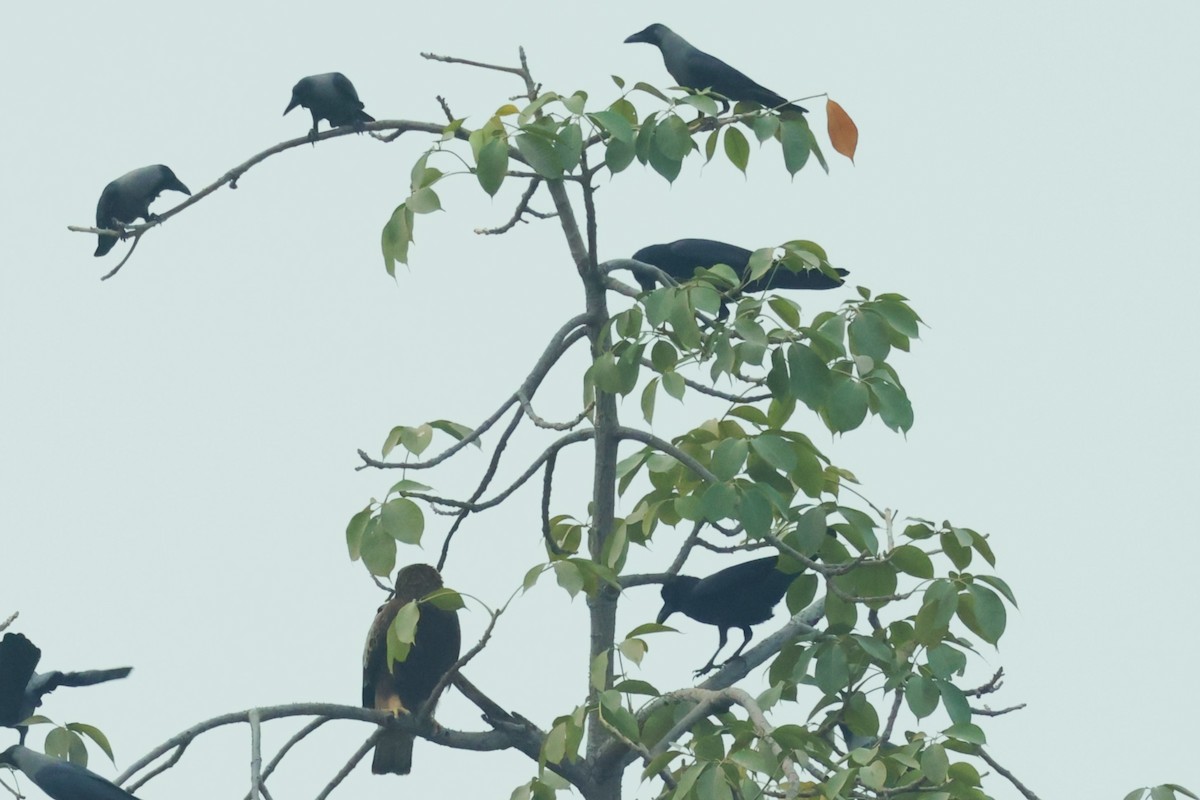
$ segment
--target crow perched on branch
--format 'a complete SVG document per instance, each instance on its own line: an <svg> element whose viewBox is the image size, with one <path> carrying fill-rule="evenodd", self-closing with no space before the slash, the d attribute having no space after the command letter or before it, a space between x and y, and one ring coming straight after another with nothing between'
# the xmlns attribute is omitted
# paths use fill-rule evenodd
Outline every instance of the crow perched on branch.
<svg viewBox="0 0 1200 800"><path fill-rule="evenodd" d="M52 671L38 674L35 670L42 652L22 634L7 633L0 642L0 726L16 728L20 734L20 742L24 742L27 728L19 724L33 714L42 703L43 697L59 687L75 687L92 685L126 677L133 671L131 667L73 672Z"/></svg>
<svg viewBox="0 0 1200 800"><path fill-rule="evenodd" d="M461 636L457 613L439 608L430 602L419 605L419 618L413 642L405 660L389 663L387 640L389 630L398 612L408 603L418 601L443 587L442 576L432 567L423 563L403 567L396 576L393 597L380 608L369 630L363 660L363 707L418 715L438 683L460 656ZM373 774L408 774L411 770L414 736L410 733L388 729L377 742L372 764Z"/></svg>
<svg viewBox="0 0 1200 800"><path fill-rule="evenodd" d="M715 240L690 238L643 247L632 255L632 259L657 267L680 282L692 279L697 268L710 268L718 264L727 264L745 280L749 277L748 266L753 251ZM754 293L777 289L822 290L836 288L844 283L816 269L796 272L778 263L761 277L746 282L739 291ZM644 292L654 289L657 282L648 275L635 272L635 278ZM729 313L723 296L718 319L724 319ZM847 270L837 268L837 274L841 276L849 274Z"/></svg>
<svg viewBox="0 0 1200 800"><path fill-rule="evenodd" d="M806 109L767 89L723 61L696 48L665 25L656 23L625 39L624 43L649 43L659 48L667 70L679 86L695 90L711 89L732 101L750 101L769 108L805 113ZM723 111L728 111L728 103L723 103Z"/></svg>
<svg viewBox="0 0 1200 800"><path fill-rule="evenodd" d="M112 181L105 186L98 203L96 217L97 228L118 229L122 224L130 224L140 217L150 222L158 217L149 212L148 206L165 190L178 191L190 196L191 192L175 175L170 168L160 164L135 169ZM117 236L101 234L94 256L98 257L107 254L119 240Z"/></svg>
<svg viewBox="0 0 1200 800"><path fill-rule="evenodd" d="M668 578L662 586L661 595L664 603L656 621L662 625L674 612L680 612L697 621L719 627L719 644L710 661L694 673L699 676L711 671L715 665L715 659L727 642L727 633L730 628L738 628L743 632L744 641L724 664L739 656L752 638L751 626L768 620L772 615L774 606L782 599L791 583L800 573L789 574L778 569L779 556L771 556L728 567L702 579L691 576L678 575Z"/></svg>
<svg viewBox="0 0 1200 800"><path fill-rule="evenodd" d="M133 795L84 767L40 753L20 745L15 745L0 753L0 765L8 765L20 770L33 783L54 800L138 800Z"/></svg>
<svg viewBox="0 0 1200 800"><path fill-rule="evenodd" d="M364 123L375 121L373 117L366 113L353 84L342 73L333 72L304 77L293 87L291 99L283 114L288 114L294 107L303 106L311 112L313 125L308 138L315 140L320 119L326 119L333 128L348 125L360 126Z"/></svg>

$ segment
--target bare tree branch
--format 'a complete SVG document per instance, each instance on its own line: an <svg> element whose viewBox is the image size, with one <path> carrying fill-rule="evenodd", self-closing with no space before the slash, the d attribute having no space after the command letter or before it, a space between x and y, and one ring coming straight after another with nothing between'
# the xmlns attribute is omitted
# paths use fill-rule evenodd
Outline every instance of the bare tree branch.
<svg viewBox="0 0 1200 800"><path fill-rule="evenodd" d="M475 503L482 495L495 475L509 440L515 431L523 417L523 409L518 408L507 427L502 433L494 449L487 468L478 485L468 500L469 505ZM463 507L459 512L444 540L436 569L441 572L448 557L448 553L453 537L463 522L471 512L470 507Z"/></svg>
<svg viewBox="0 0 1200 800"><path fill-rule="evenodd" d="M1008 770L997 762L981 747L978 750L979 757L1004 777L1028 800L1039 800L1038 796L1027 787Z"/></svg>
<svg viewBox="0 0 1200 800"><path fill-rule="evenodd" d="M248 710L248 719L251 735L251 758L250 762L251 784L250 792L251 800L259 800L262 786L261 771L261 729L258 708Z"/></svg>
<svg viewBox="0 0 1200 800"><path fill-rule="evenodd" d="M521 68L496 65L455 57L439 55L429 52L421 52L420 56L425 59L440 62L454 64L461 64L489 70L504 72L516 75L520 77L526 77L526 72Z"/></svg>
<svg viewBox="0 0 1200 800"><path fill-rule="evenodd" d="M671 456L707 482L712 483L719 483L720 481L717 477L696 459L669 442L640 429L618 426L614 434L620 439L640 441L659 451Z"/></svg>
<svg viewBox="0 0 1200 800"><path fill-rule="evenodd" d="M536 211L530 208L529 204L537 189L541 185L542 179L538 177L532 179L522 195L510 220L501 226L493 228L477 228L474 232L479 235L501 235L509 231L519 222L524 223L526 214L539 219L551 219L557 214L547 214Z"/></svg>
<svg viewBox="0 0 1200 800"><path fill-rule="evenodd" d="M407 717L396 718L390 712L329 703L297 703L229 713L197 723L158 746L128 767L114 782L120 785L167 753L175 751L168 763L155 770L146 778L131 786L131 791L178 761L184 749L199 736L213 729L233 724L249 723L251 711L257 711L261 722L288 717L311 716L368 722L377 725L390 725L454 749L479 750L497 750L512 747L512 742L498 731L466 732L417 725L415 720Z"/></svg>
<svg viewBox="0 0 1200 800"><path fill-rule="evenodd" d="M420 499L427 502L455 508L468 510L473 513L489 509L501 503L538 471L547 458L568 446L580 442L589 440L595 437L595 430L589 429L567 434L552 444L508 487L491 499L480 503L465 502L421 492L404 492L405 497Z"/></svg>
<svg viewBox="0 0 1200 800"><path fill-rule="evenodd" d="M996 717L1024 709L1027 705L1025 702L1020 704L1006 708L993 710L987 707L982 708L970 707L971 713L983 716Z"/></svg>
<svg viewBox="0 0 1200 800"><path fill-rule="evenodd" d="M560 431L571 430L587 418L594 408L594 403L588 403L584 409L574 418L568 422L560 423L549 422L536 414L533 410L530 400L519 390L516 397L527 417L539 428Z"/></svg>
<svg viewBox="0 0 1200 800"><path fill-rule="evenodd" d="M969 697L973 696L978 697L994 692L1001 688L1003 684L1004 669L1001 666L993 675L989 681L982 685L973 689L963 691L964 695Z"/></svg>
<svg viewBox="0 0 1200 800"><path fill-rule="evenodd" d="M299 729L279 750L262 771L260 778L265 788L265 782L289 751L298 743L324 724L330 721L330 717L318 717ZM243 800L251 800L251 796L248 792Z"/></svg>
<svg viewBox="0 0 1200 800"><path fill-rule="evenodd" d="M350 773L365 756L369 752L374 748L378 740L382 736L383 730L382 728L372 734L355 752L316 797L316 800L325 800L332 792Z"/></svg>
<svg viewBox="0 0 1200 800"><path fill-rule="evenodd" d="M373 459L360 449L357 453L364 462L358 469L368 466L383 469L429 469L443 462L468 445L477 441L482 434L492 427L512 405L519 402L519 396L532 397L541 382L564 352L587 334L582 327L589 319L585 313L570 319L556 332L529 374L518 389L483 423L466 436L435 457L423 462L389 462Z"/></svg>
<svg viewBox="0 0 1200 800"><path fill-rule="evenodd" d="M8 628L19 616L20 611L15 611L7 618L0 624L0 632L2 632Z"/></svg>

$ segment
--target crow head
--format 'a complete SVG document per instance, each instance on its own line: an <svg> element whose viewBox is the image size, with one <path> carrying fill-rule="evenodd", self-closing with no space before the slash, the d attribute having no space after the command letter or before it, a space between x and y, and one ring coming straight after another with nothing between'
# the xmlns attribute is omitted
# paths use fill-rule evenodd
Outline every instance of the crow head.
<svg viewBox="0 0 1200 800"><path fill-rule="evenodd" d="M655 622L662 625L669 616L677 611L684 611L688 605L688 601L692 591L700 579L690 576L680 576L676 575L668 578L662 585L661 594L664 603Z"/></svg>
<svg viewBox="0 0 1200 800"><path fill-rule="evenodd" d="M671 30L658 22L649 26L643 30L627 37L623 43L649 43L657 46L661 45L664 33Z"/></svg>
<svg viewBox="0 0 1200 800"><path fill-rule="evenodd" d="M298 106L303 105L307 95L305 81L303 80L294 85L290 101L282 115L285 115Z"/></svg>
<svg viewBox="0 0 1200 800"><path fill-rule="evenodd" d="M192 193L177 177L169 167L162 166L163 173L162 180L162 189L178 191L190 196Z"/></svg>

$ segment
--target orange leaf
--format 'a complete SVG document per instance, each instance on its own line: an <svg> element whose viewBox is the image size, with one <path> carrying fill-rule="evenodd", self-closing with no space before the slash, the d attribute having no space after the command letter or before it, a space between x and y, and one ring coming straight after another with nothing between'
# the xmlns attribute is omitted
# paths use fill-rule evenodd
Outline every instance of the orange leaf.
<svg viewBox="0 0 1200 800"><path fill-rule="evenodd" d="M828 135L835 150L850 159L853 163L858 141L858 130L856 124L839 104L831 99L827 99L827 113Z"/></svg>

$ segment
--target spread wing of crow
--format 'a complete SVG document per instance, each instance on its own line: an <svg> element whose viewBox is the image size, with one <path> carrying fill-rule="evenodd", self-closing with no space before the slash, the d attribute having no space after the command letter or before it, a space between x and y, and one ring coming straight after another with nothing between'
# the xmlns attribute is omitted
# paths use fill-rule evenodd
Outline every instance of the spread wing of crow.
<svg viewBox="0 0 1200 800"><path fill-rule="evenodd" d="M0 765L9 765L21 770L27 777L53 800L137 800L133 795L86 768L42 754L19 745L15 745L0 753Z"/></svg>
<svg viewBox="0 0 1200 800"><path fill-rule="evenodd" d="M364 707L401 713L417 714L429 699L436 685L460 656L461 636L457 612L438 608L429 602L419 606L420 615L413 643L405 660L388 664L387 641L388 630L399 611L410 602L417 601L444 586L440 575L432 566L417 564L404 567L397 573L394 595L378 612L368 634L364 653L362 702ZM388 729L377 742L372 764L373 774L408 774L411 770L413 734Z"/></svg>

